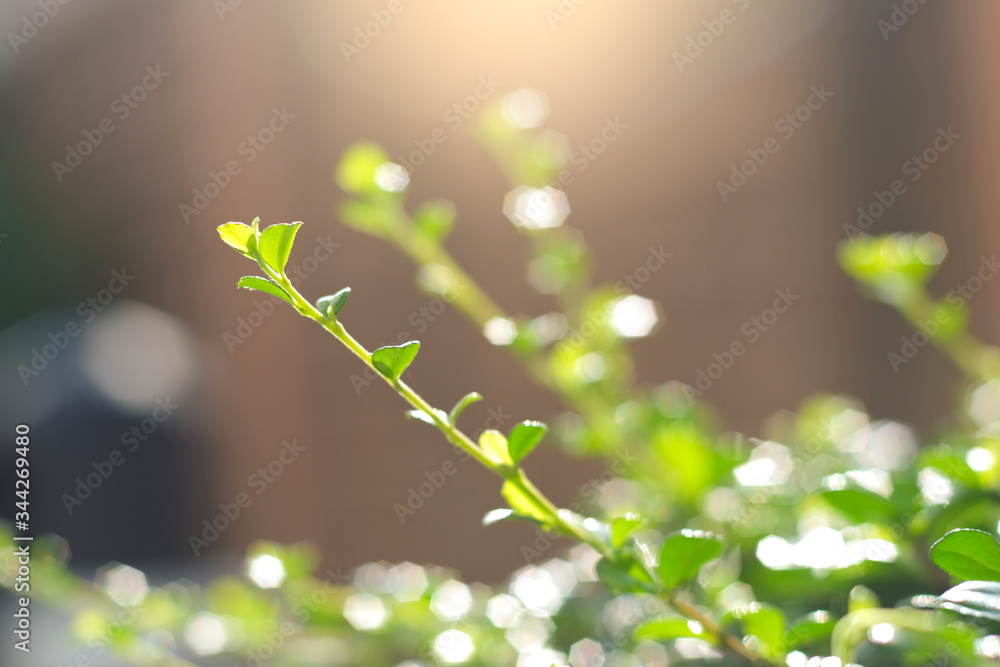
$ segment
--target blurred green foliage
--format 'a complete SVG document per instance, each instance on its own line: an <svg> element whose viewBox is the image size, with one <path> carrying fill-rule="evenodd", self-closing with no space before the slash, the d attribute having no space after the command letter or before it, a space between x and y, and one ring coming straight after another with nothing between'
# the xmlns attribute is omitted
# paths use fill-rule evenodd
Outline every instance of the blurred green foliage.
<svg viewBox="0 0 1000 667"><path fill-rule="evenodd" d="M538 539L523 549L527 563L502 587L466 584L446 569L410 564L370 563L349 575L316 572L318 557L308 545L254 544L245 570L203 586L180 582L152 588L133 568L111 564L93 583L76 579L66 569L68 548L55 537L36 544L33 596L74 615L75 637L92 651L109 650L138 665L231 664L290 666L330 664L414 667L440 664L541 666L787 665L793 667L928 665L957 667L995 664L1000 651L1000 370L997 351L968 332L968 305L932 298L926 286L947 253L943 239L933 234L853 238L839 248L839 262L865 293L893 306L966 373L959 411L937 436L921 446L906 425L872 419L855 400L819 395L770 421L758 439L725 432L711 408L680 382L639 386L628 340L652 334L662 316L656 304L615 286L591 284L588 250L579 233L565 226L564 200L552 194L568 155L564 136L509 121L501 104L485 110L477 133L512 182L505 212L529 245L527 280L555 302L550 313L505 313L443 247L457 219L454 205L436 199L409 212L405 200L409 175L372 142L347 148L335 177L348 196L337 209L345 225L391 242L417 265L417 283L434 295L460 284L453 303L492 344L507 348L531 379L552 391L566 406L551 427L526 421L508 432L487 431L474 443L457 426L459 415L482 397L472 391L447 412L428 405L400 377L417 356L418 342L365 351L337 320L350 292L347 288L310 305L283 275L299 223L266 227L233 223L220 228L223 240L258 263L265 276L247 276L239 286L277 294L336 336L412 405L412 411L501 477L505 507L487 513L484 524L516 518L536 523ZM608 478L569 508L556 508L529 481L520 465L540 445L607 461ZM2 584L12 588L16 566L11 550L3 555ZM557 534L577 541L554 543Z"/></svg>

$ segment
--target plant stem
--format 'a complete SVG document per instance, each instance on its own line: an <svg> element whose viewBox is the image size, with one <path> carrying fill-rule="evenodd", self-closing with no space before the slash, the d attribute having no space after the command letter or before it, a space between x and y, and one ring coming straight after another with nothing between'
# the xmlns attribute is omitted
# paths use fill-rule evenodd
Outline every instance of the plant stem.
<svg viewBox="0 0 1000 667"><path fill-rule="evenodd" d="M958 366L968 377L980 381L984 381L997 377L998 369L994 367L996 360L991 358L992 348L984 344L964 329L952 335L942 336L925 332L929 340ZM892 303L909 323L920 330L924 330L922 324L929 321L935 322L939 307L923 288L914 288L906 291L904 295Z"/></svg>
<svg viewBox="0 0 1000 667"><path fill-rule="evenodd" d="M539 509L548 514L550 523L574 538L593 547L604 556L608 554L608 546L599 539L562 518L557 507L539 491L520 468L498 464L491 460L473 440L443 416L444 412L435 408L402 380L393 380L383 375L375 368L369 351L348 333L339 321L326 317L298 293L285 276L279 275L279 283L292 298L296 308L302 315L314 320L335 337L368 366L414 408L426 414L448 441L477 460L482 465L516 488Z"/></svg>
<svg viewBox="0 0 1000 667"><path fill-rule="evenodd" d="M740 641L738 637L724 632L716 621L673 593L668 593L661 597L684 616L701 624L704 629L733 652L747 659L754 665L776 665L773 662L765 659Z"/></svg>
<svg viewBox="0 0 1000 667"><path fill-rule="evenodd" d="M482 465L496 474L523 494L538 509L548 516L548 523L581 542L589 545L604 557L610 555L612 550L603 540L565 519L556 505L539 490L519 467L497 464L489 458L475 442L446 418L444 412L435 408L402 380L394 380L381 374L372 363L371 354L364 346L351 336L338 320L329 318L322 314L295 289L285 275L275 274L276 280L291 297L295 308L304 316L314 320L342 343L390 386L400 396L416 409L427 415L450 443L472 456ZM699 623L723 645L757 665L770 664L735 637L724 633L715 621L688 603L670 593L664 593L664 599L682 614Z"/></svg>
<svg viewBox="0 0 1000 667"><path fill-rule="evenodd" d="M440 243L426 238L417 233L413 224L404 210L400 209L387 233L386 238L419 267L424 268L435 266L443 267L455 281L456 286L451 292L451 302L482 332L490 320L497 318L511 320L509 316L455 260ZM559 384L553 376L545 359L538 349L527 349L521 350L508 346L512 354L520 360L533 378L540 384L562 398L566 405L579 414L602 440L615 444L619 439L619 435L597 416L615 408L601 399Z"/></svg>

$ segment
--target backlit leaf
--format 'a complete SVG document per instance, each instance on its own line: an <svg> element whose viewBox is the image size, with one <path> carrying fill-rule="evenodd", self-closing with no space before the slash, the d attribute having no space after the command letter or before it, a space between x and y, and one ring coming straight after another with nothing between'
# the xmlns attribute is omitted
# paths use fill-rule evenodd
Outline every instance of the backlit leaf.
<svg viewBox="0 0 1000 667"><path fill-rule="evenodd" d="M416 341L410 341L398 346L388 346L377 349L372 354L372 362L378 372L395 382L411 363L419 350L420 343Z"/></svg>

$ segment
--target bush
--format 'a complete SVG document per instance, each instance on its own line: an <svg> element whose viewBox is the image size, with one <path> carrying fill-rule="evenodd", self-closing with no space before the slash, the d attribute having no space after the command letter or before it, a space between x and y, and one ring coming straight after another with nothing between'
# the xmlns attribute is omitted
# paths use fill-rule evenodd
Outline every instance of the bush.
<svg viewBox="0 0 1000 667"><path fill-rule="evenodd" d="M962 408L935 439L918 448L908 427L872 419L853 399L821 395L772 421L759 441L723 433L697 388L671 382L652 388L636 386L627 339L652 334L659 316L654 303L632 293L629 285L592 286L581 236L562 224L569 208L554 183L567 154L550 133L511 129L495 108L485 114L479 132L515 185L504 208L534 248L528 276L540 291L556 295L564 311L532 317L506 315L443 248L456 214L451 203L434 200L408 212L403 203L409 175L372 143L348 148L336 174L348 197L339 210L345 224L394 244L417 265L420 286L454 305L495 345L505 346L533 379L559 396L570 409L549 426L536 420L470 437L458 424L481 396L471 391L447 410L433 406L402 379L410 364L418 363L419 341L401 341L370 351L347 332L340 315L353 308L348 287L311 303L284 273L300 223L261 225L232 222L218 228L223 241L256 263L262 274L240 278L238 286L276 296L329 332L409 406L408 415L438 430L447 442L499 476L503 506L485 514L484 524L524 520L537 528L536 539L521 548L528 564L503 589L463 583L445 569L407 564L366 564L353 574L316 572L317 556L307 545L256 544L249 550L246 577L225 577L206 587L177 584L149 589L141 573L125 566L109 567L94 585L68 575L57 538L35 545L33 595L52 604L78 609L75 633L95 653L110 650L135 663L186 664L184 656L227 654L226 664L481 665L785 665L789 666L993 665L1000 650L1000 552L995 533L1000 515L1000 355L968 332L968 298L959 290L935 300L925 286L947 252L943 240L934 234L852 238L839 248L840 263L868 295L895 307L914 327L912 354L929 342L955 361L967 379ZM546 437L574 455L606 459L609 472L577 505L559 509L530 481L521 464ZM3 569L3 585L16 587L16 561ZM912 351L905 347L889 363L906 363ZM720 355L719 373L733 358ZM577 543L565 548L557 535Z"/></svg>

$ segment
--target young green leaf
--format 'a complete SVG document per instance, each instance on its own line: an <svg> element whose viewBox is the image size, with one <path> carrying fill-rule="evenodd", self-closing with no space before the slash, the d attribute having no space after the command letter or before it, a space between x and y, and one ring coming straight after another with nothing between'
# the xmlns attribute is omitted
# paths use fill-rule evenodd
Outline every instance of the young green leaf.
<svg viewBox="0 0 1000 667"><path fill-rule="evenodd" d="M950 589L937 598L935 605L940 608L947 609L969 617L986 619L1000 624L1000 583L989 581L966 581Z"/></svg>
<svg viewBox="0 0 1000 667"><path fill-rule="evenodd" d="M893 525L900 513L890 501L882 496L863 488L843 488L845 489L829 490L822 493L823 499L850 520L859 523L879 523Z"/></svg>
<svg viewBox="0 0 1000 667"><path fill-rule="evenodd" d="M435 241L441 241L449 234L453 226L456 213L454 204L446 200L435 200L424 204L414 213L413 220L418 231L426 237Z"/></svg>
<svg viewBox="0 0 1000 667"><path fill-rule="evenodd" d="M437 425L433 417L426 412L422 410L413 409L406 412L408 417L419 420L434 426ZM434 411L441 420L446 420L447 416L440 410L434 409Z"/></svg>
<svg viewBox="0 0 1000 667"><path fill-rule="evenodd" d="M260 258L279 274L283 272L289 257L298 228L302 225L301 221L292 223L280 223L269 226L260 233L259 242Z"/></svg>
<svg viewBox="0 0 1000 667"><path fill-rule="evenodd" d="M878 237L863 235L857 236L841 244L838 248L838 259L845 272L859 282L871 288L874 296L889 304L900 304L914 289L922 287L934 274L948 251L944 240L936 234L897 234Z"/></svg>
<svg viewBox="0 0 1000 667"><path fill-rule="evenodd" d="M513 428L507 438L509 455L513 463L518 463L529 454L547 432L547 426L541 422L533 421L524 421Z"/></svg>
<svg viewBox="0 0 1000 667"><path fill-rule="evenodd" d="M629 513L624 516L614 519L611 523L611 544L615 549L619 549L623 547L627 539L641 524L641 517L633 513Z"/></svg>
<svg viewBox="0 0 1000 667"><path fill-rule="evenodd" d="M251 227L240 222L229 222L218 227L218 231L222 240L233 248L237 249L240 253L252 258L253 256L250 252L247 244L252 234Z"/></svg>
<svg viewBox="0 0 1000 667"><path fill-rule="evenodd" d="M258 276L247 276L240 279L238 283L238 287L265 292L293 304L293 300L284 289L271 281L265 279Z"/></svg>
<svg viewBox="0 0 1000 667"><path fill-rule="evenodd" d="M482 521L483 526L489 526L495 523L511 518L514 514L513 510L505 508L500 508L487 512Z"/></svg>
<svg viewBox="0 0 1000 667"><path fill-rule="evenodd" d="M634 630L633 637L636 641L663 641L687 637L707 639L711 637L698 622L679 618L662 618L643 623Z"/></svg>
<svg viewBox="0 0 1000 667"><path fill-rule="evenodd" d="M484 398L476 392L469 392L458 401L449 413L449 419L450 423L455 424L461 413L470 405L475 402L480 401Z"/></svg>
<svg viewBox="0 0 1000 667"><path fill-rule="evenodd" d="M490 526L501 521L510 520L515 520L529 522L538 525L544 525L544 523L535 517L517 513L510 509L504 508L500 508L487 512L482 519L483 526Z"/></svg>
<svg viewBox="0 0 1000 667"><path fill-rule="evenodd" d="M499 432L495 430L486 430L480 435L479 444L485 455L494 463L498 465L514 465L510 453L507 439Z"/></svg>
<svg viewBox="0 0 1000 667"><path fill-rule="evenodd" d="M612 560L608 557L602 558L597 564L595 569L599 580L610 592L617 594L624 593L653 593L656 589L651 577L645 567L631 555L623 554Z"/></svg>
<svg viewBox="0 0 1000 667"><path fill-rule="evenodd" d="M375 350L372 354L372 362L378 372L396 382L416 356L420 346L419 341L410 341L398 346L386 346Z"/></svg>
<svg viewBox="0 0 1000 667"><path fill-rule="evenodd" d="M849 593L848 598L848 612L852 613L857 611L878 609L881 608L882 604L877 594L868 587L859 584L853 587Z"/></svg>
<svg viewBox="0 0 1000 667"><path fill-rule="evenodd" d="M934 563L955 577L966 580L981 580L1000 581L1000 543L991 535L983 531L971 529L958 529L948 532L931 546L930 555Z"/></svg>
<svg viewBox="0 0 1000 667"><path fill-rule="evenodd" d="M531 498L524 494L519 487L509 481L505 481L501 489L501 492L508 504L515 514L532 518L546 525L551 524L551 517L534 503Z"/></svg>
<svg viewBox="0 0 1000 667"><path fill-rule="evenodd" d="M696 576L702 566L719 556L723 547L722 542L713 533L685 529L668 537L661 548L658 572L665 587L671 589L686 580Z"/></svg>
<svg viewBox="0 0 1000 667"><path fill-rule="evenodd" d="M379 190L375 180L376 169L383 164L391 160L381 147L372 142L358 142L348 147L342 155L336 171L335 179L340 187L348 193L363 194Z"/></svg>
<svg viewBox="0 0 1000 667"><path fill-rule="evenodd" d="M822 641L828 640L836 623L829 613L822 611L815 611L796 621L786 634L784 640L785 649L791 650L804 645L810 645Z"/></svg>
<svg viewBox="0 0 1000 667"><path fill-rule="evenodd" d="M322 297L317 300L316 305L317 309L325 316L330 319L336 319L342 309L346 303L351 291L351 287L346 287L333 294Z"/></svg>
<svg viewBox="0 0 1000 667"><path fill-rule="evenodd" d="M753 603L739 610L733 616L743 622L744 631L748 634L754 635L766 649L767 653L772 656L778 656L784 653L784 643L785 621L783 613L778 608L758 603Z"/></svg>
<svg viewBox="0 0 1000 667"><path fill-rule="evenodd" d="M259 242L260 234L259 227L260 219L259 217L255 217L251 224L251 234L246 241L248 250L251 257L259 261Z"/></svg>

